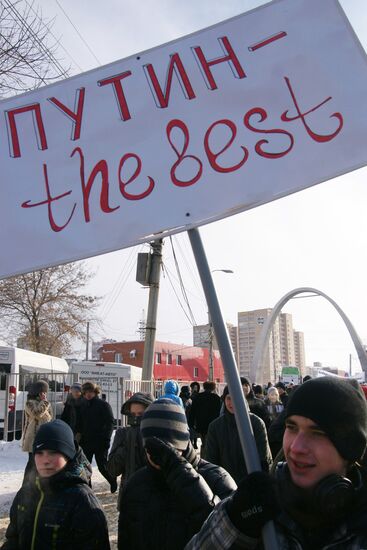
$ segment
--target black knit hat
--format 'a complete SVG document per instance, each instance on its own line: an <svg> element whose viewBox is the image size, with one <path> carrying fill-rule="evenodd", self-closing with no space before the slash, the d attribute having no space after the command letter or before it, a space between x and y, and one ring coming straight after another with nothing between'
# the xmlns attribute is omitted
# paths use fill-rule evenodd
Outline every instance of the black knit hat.
<svg viewBox="0 0 367 550"><path fill-rule="evenodd" d="M121 414L128 415L130 412L130 408L131 404L136 403L144 405L146 407L153 403L154 400L152 395L148 393L139 392L135 392L125 403L124 402L121 408Z"/></svg>
<svg viewBox="0 0 367 550"><path fill-rule="evenodd" d="M161 398L150 405L146 410L141 421L141 436L142 434L143 444L148 437L157 437L170 444L178 450L186 450L190 438L188 426L184 409L170 399Z"/></svg>
<svg viewBox="0 0 367 550"><path fill-rule="evenodd" d="M76 455L76 450L74 440L74 436L70 426L63 421L58 419L48 423L42 424L39 428L36 434L33 445L33 453L44 450L53 450L63 454L66 458L71 459Z"/></svg>
<svg viewBox="0 0 367 550"><path fill-rule="evenodd" d="M286 410L286 417L297 415L311 419L324 431L342 457L350 461L355 461L361 458L364 453L367 442L367 402L357 381L347 380L325 376L325 377L310 380L300 386L291 393Z"/></svg>

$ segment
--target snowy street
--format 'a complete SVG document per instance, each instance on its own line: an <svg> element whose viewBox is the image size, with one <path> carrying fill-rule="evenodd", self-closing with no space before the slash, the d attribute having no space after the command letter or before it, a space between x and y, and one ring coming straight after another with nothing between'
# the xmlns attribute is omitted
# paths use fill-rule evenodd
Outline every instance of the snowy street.
<svg viewBox="0 0 367 550"><path fill-rule="evenodd" d="M9 513L11 505L16 493L21 485L25 466L28 459L28 454L22 451L20 445L20 441L16 441L8 442L0 441L0 545L4 542L5 531L9 521ZM95 462L93 462L93 476L92 478L93 488L102 505L108 521L111 546L113 550L117 549L117 524L118 516L116 506L118 493L111 495L107 481L102 477L97 468Z"/></svg>

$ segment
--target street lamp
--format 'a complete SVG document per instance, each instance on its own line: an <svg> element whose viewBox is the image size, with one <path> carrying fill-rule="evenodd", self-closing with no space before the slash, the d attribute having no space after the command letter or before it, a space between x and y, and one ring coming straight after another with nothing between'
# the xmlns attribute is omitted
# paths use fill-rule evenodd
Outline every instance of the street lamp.
<svg viewBox="0 0 367 550"><path fill-rule="evenodd" d="M208 339L209 361L209 369L208 373L209 381L214 381L214 369L213 346L213 328L209 310L208 313ZM211 271L211 273L218 272L222 272L228 274L233 274L235 271L228 269L215 269Z"/></svg>

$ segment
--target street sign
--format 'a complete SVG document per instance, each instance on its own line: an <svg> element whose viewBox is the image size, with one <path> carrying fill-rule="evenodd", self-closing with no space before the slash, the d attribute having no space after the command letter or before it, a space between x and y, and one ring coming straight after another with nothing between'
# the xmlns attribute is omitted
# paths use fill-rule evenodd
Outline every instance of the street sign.
<svg viewBox="0 0 367 550"><path fill-rule="evenodd" d="M202 225L260 205L358 168L367 163L367 68L366 57L337 0L277 0L247 13L167 44L0 103L0 158L1 166L0 211L2 246L0 278L116 250Z"/></svg>

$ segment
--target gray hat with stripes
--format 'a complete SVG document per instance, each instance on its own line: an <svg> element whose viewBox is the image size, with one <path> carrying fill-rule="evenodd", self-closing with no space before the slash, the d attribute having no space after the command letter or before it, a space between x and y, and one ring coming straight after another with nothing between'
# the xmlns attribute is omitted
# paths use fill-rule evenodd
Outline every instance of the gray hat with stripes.
<svg viewBox="0 0 367 550"><path fill-rule="evenodd" d="M187 448L190 436L186 416L183 408L170 399L161 398L157 400L146 409L141 421L141 436L142 434L143 444L148 437L156 437L170 444L178 450L184 450Z"/></svg>

